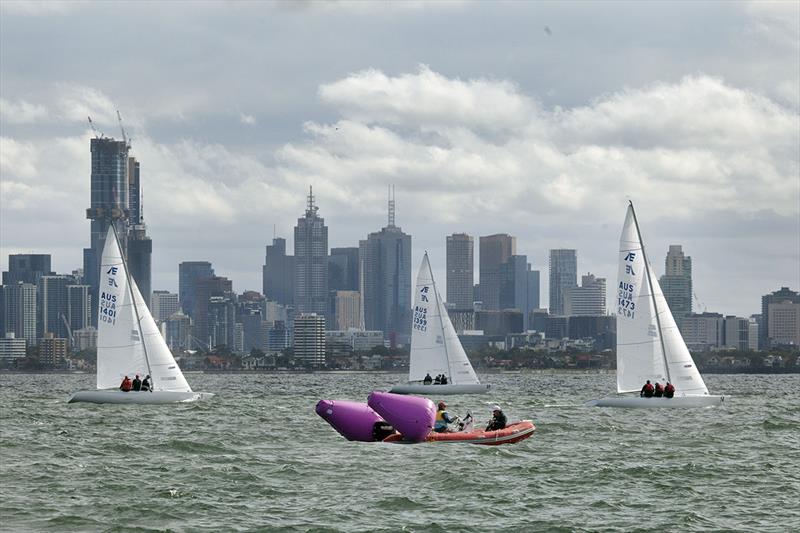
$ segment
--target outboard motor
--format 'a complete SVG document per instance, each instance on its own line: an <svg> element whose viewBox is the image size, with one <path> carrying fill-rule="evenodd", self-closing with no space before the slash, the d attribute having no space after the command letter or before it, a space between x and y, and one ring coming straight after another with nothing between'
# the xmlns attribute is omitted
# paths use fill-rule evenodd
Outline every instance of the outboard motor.
<svg viewBox="0 0 800 533"><path fill-rule="evenodd" d="M382 440L394 430L382 429L386 426L391 427L372 409L366 404L357 402L340 400L320 400L316 406L316 413L332 426L339 433L347 439L352 441L371 442ZM384 431L389 432L381 437Z"/></svg>
<svg viewBox="0 0 800 533"><path fill-rule="evenodd" d="M436 410L432 401L426 398L403 395L377 391L371 393L368 398L368 406L400 432L405 440L413 442L421 442L427 437L434 425Z"/></svg>

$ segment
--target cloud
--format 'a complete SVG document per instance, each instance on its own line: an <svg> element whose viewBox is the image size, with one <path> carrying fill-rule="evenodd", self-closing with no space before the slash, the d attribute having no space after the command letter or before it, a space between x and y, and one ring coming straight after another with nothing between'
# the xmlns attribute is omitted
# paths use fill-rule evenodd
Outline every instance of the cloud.
<svg viewBox="0 0 800 533"><path fill-rule="evenodd" d="M29 124L37 122L47 116L47 110L44 106L30 103L24 100L20 100L13 102L0 97L0 120L10 124Z"/></svg>
<svg viewBox="0 0 800 533"><path fill-rule="evenodd" d="M61 118L65 120L85 122L89 116L96 123L107 127L118 123L116 114L117 108L110 98L97 89L78 84L68 83L60 83L56 85L57 90L56 103Z"/></svg>
<svg viewBox="0 0 800 533"><path fill-rule="evenodd" d="M254 116L242 113L240 115L240 122L244 124L251 125L252 125L256 124L256 120Z"/></svg>
<svg viewBox="0 0 800 533"><path fill-rule="evenodd" d="M4 0L0 5L4 11L12 13L30 16L40 16L66 13L70 10L86 4L86 1L78 0Z"/></svg>

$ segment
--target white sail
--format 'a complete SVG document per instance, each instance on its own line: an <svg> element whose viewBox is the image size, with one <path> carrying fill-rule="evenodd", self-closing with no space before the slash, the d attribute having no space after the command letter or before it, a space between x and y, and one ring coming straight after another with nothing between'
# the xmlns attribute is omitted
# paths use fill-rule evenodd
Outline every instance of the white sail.
<svg viewBox="0 0 800 533"><path fill-rule="evenodd" d="M100 284L98 292L97 385L97 389L117 388L126 374L132 379L137 374L143 377L147 374L147 365L141 333L134 311L132 298L128 286L126 269L119 246L113 232L113 228L109 227L102 255L100 270Z"/></svg>
<svg viewBox="0 0 800 533"><path fill-rule="evenodd" d="M117 388L126 374L132 379L137 373L142 378L150 373L153 391L193 392L182 373L160 333L133 279L128 274L113 228L108 229L101 264L98 314L97 389Z"/></svg>
<svg viewBox="0 0 800 533"><path fill-rule="evenodd" d="M687 395L707 395L708 391L692 359L673 318L651 266L645 256L632 205L628 209L620 240L619 259L619 278L617 300L617 388L620 393L640 390L645 381L670 381L676 386L676 394Z"/></svg>
<svg viewBox="0 0 800 533"><path fill-rule="evenodd" d="M479 380L472 367L452 325L441 297L436 287L428 257L425 252L420 268L415 289L415 299L413 312L409 378L410 383L421 381L428 375L434 377L440 374L446 375L451 385L478 384Z"/></svg>

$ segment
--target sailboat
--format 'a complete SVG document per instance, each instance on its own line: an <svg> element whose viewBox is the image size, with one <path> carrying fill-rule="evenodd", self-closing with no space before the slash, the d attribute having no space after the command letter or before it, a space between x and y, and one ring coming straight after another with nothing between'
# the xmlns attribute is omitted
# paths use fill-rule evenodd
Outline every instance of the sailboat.
<svg viewBox="0 0 800 533"><path fill-rule="evenodd" d="M124 260L115 227L112 222L106 236L100 268L100 285L98 303L97 372L97 389L79 391L73 394L68 403L78 402L140 404L160 404L195 401L214 395L209 393L194 392L186 380L160 332ZM137 374L151 377L151 390L124 392L118 389L125 375L132 378Z"/></svg>
<svg viewBox="0 0 800 533"><path fill-rule="evenodd" d="M488 392L490 385L481 384L459 340L435 283L427 252L425 252L419 271L415 290L410 357L409 383L391 388L390 392L404 394L475 394ZM443 375L447 377L447 384L424 384L425 377Z"/></svg>
<svg viewBox="0 0 800 533"><path fill-rule="evenodd" d="M619 278L617 302L617 391L620 396L588 401L587 406L648 408L673 407L705 407L719 405L725 400L723 396L710 395L682 337L645 253L645 248L632 202L630 201L620 240L619 255ZM647 380L654 382L670 382L675 388L674 398L658 397L647 398L624 393L638 393Z"/></svg>

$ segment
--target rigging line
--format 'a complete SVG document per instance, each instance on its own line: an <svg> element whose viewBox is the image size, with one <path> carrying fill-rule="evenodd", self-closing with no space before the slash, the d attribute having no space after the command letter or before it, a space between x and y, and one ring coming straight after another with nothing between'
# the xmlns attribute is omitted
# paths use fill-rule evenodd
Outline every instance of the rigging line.
<svg viewBox="0 0 800 533"><path fill-rule="evenodd" d="M133 303L133 307L137 322L137 324L145 357L146 364L148 369L148 375L150 375L152 380L149 391L152 393L155 385L155 378L153 375L142 330L141 321L138 308L133 290L132 279L127 265L127 261L124 255L114 222L112 221L111 225L118 248L123 259L123 264L128 286L128 292Z"/></svg>
<svg viewBox="0 0 800 533"><path fill-rule="evenodd" d="M667 358L660 321L658 308L656 302L652 279L650 275L650 270L649 263L646 256L645 249L634 207L631 200L629 203L631 209L643 258L646 278L647 278L652 304L655 311L655 315L660 343L668 381L672 381L670 374L669 365Z"/></svg>

